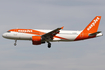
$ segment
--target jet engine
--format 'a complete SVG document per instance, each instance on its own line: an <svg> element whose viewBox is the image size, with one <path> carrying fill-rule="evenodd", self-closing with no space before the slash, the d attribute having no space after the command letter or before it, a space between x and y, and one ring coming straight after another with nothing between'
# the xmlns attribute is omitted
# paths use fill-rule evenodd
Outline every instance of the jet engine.
<svg viewBox="0 0 105 70"><path fill-rule="evenodd" d="M46 42L42 42L42 40L41 36L32 36L32 44L35 45L39 45L43 43L44 43Z"/></svg>

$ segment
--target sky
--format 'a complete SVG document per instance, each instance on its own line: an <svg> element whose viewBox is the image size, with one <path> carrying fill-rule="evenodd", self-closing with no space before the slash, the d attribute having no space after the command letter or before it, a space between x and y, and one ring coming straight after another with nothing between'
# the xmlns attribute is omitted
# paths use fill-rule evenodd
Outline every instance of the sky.
<svg viewBox="0 0 105 70"><path fill-rule="evenodd" d="M82 41L72 42L59 42L52 43L52 45L51 49L49 49L47 48L47 44L37 45L39 46L34 45L33 46L31 41L18 41L17 44L18 44L15 48L14 45L13 45L15 41L2 38L2 34L9 30L10 29L18 28L35 29L56 29L56 28L64 26L64 30L83 30L91 21L96 16L102 16L99 28L99 31L102 31L103 34L105 34L105 18L105 0L58 0L0 0L0 47L0 70L47 70L105 70L105 42L104 38L105 39L104 35L101 37L96 38Z"/></svg>

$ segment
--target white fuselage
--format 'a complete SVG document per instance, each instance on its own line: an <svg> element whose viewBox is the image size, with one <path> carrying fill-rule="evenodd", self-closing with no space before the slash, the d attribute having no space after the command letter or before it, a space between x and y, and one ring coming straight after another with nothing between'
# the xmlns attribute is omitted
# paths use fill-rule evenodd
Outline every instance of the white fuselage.
<svg viewBox="0 0 105 70"><path fill-rule="evenodd" d="M74 41L76 38L81 32L82 31L73 31L65 30L61 30L59 34L55 35L58 37L54 37L53 41ZM18 40L32 40L32 36L38 36L34 34L30 34L18 32L11 32L13 31L5 33L3 35L4 38ZM51 32L50 31L52 30L44 30L34 29L45 33ZM64 38L66 39L61 39Z"/></svg>

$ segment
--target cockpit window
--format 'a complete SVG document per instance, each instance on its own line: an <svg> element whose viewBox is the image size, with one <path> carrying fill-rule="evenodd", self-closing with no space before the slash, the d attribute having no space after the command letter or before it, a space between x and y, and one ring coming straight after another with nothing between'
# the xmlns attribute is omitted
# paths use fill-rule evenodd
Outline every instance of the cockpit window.
<svg viewBox="0 0 105 70"><path fill-rule="evenodd" d="M6 31L9 33L11 31Z"/></svg>

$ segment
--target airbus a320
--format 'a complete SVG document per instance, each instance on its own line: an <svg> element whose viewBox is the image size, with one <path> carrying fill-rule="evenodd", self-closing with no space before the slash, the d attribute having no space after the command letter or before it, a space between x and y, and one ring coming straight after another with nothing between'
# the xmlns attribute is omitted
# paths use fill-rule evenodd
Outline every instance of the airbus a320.
<svg viewBox="0 0 105 70"><path fill-rule="evenodd" d="M89 24L84 30L78 31L63 30L60 30L64 28L65 27L61 27L54 30L50 30L36 29L11 29L7 31L7 32L2 35L4 38L9 39L15 40L14 46L15 45L16 47L17 40L28 40L32 41L32 44L35 45L40 45L46 43L48 43L48 48L51 48L51 42L57 42L61 41L65 42L76 41L88 39L98 37L104 35L100 32L102 31L98 31L98 27L101 19L101 16L96 16Z"/></svg>

